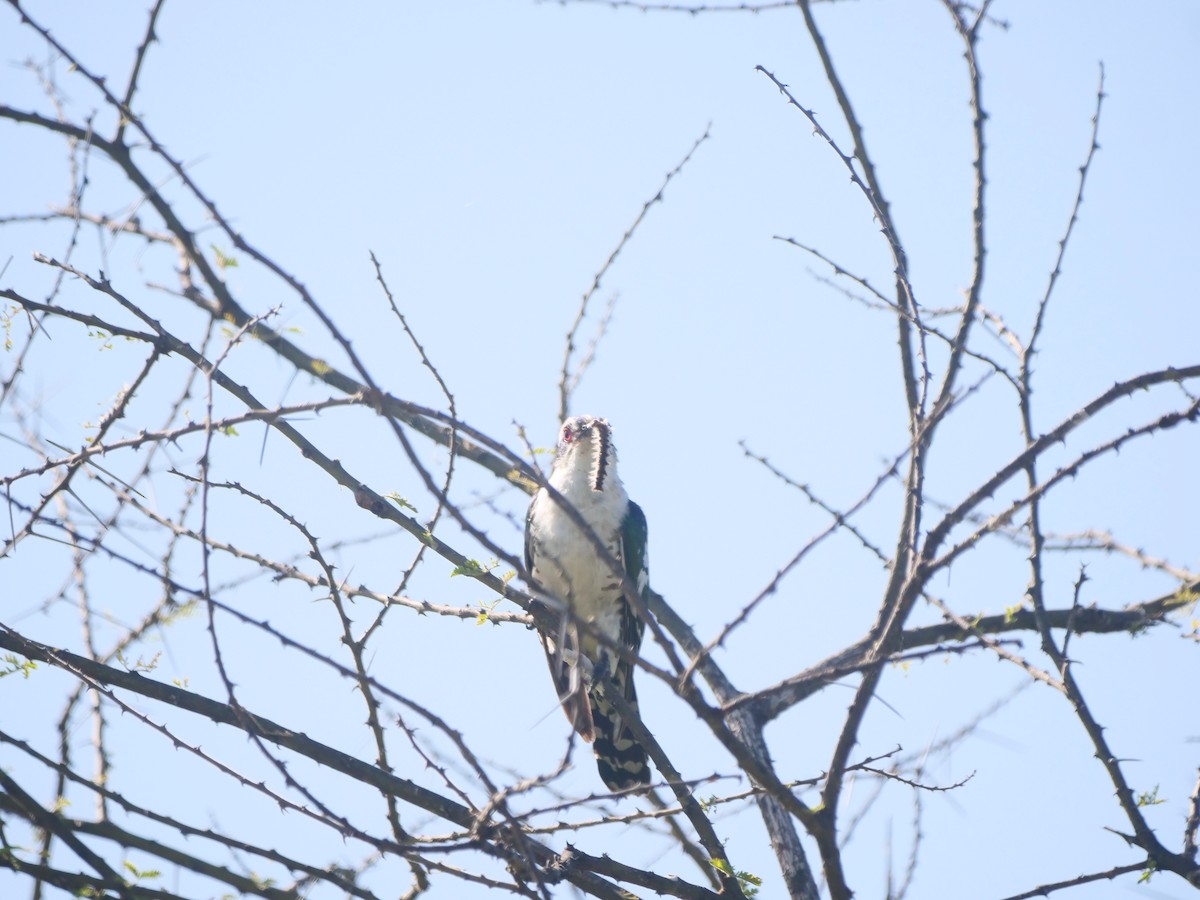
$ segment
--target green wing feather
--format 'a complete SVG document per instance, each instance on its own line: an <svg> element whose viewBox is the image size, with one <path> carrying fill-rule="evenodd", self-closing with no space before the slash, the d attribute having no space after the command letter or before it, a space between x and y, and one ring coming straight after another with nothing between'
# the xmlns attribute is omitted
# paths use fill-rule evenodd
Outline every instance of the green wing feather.
<svg viewBox="0 0 1200 900"><path fill-rule="evenodd" d="M650 783L650 773L646 751L637 741L628 726L601 693L593 690L590 697L596 729L596 737L593 747L602 781L612 790L622 790ZM635 585L641 597L645 597L648 580L647 544L648 530L644 513L638 505L631 502L621 526L622 545L621 553L626 575ZM621 602L621 642L636 653L640 648L645 624L635 610L623 596ZM634 712L639 712L633 677L633 664L619 659L612 674L612 682Z"/></svg>

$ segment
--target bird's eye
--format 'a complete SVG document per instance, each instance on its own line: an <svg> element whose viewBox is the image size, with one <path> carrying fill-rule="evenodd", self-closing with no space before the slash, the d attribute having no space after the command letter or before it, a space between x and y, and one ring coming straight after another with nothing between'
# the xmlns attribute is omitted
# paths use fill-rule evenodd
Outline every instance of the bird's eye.
<svg viewBox="0 0 1200 900"><path fill-rule="evenodd" d="M562 440L565 443L569 443L572 441L573 437L572 433L569 427L563 427Z"/></svg>

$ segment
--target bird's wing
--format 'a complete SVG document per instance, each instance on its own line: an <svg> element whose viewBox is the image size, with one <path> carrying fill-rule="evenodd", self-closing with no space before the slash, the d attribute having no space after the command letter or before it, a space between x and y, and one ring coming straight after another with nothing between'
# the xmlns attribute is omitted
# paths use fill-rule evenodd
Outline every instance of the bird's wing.
<svg viewBox="0 0 1200 900"><path fill-rule="evenodd" d="M637 787L651 782L647 752L634 736L633 732L601 690L592 689L591 696L592 713L596 727L594 750L601 778L610 789L616 791ZM647 525L643 510L631 501L621 526L621 556L627 577L633 582L640 597L645 598L648 584ZM621 610L620 643L635 653L640 649L645 624L635 608L623 594L620 598ZM612 674L612 685L624 698L634 715L639 715L632 662L619 658Z"/></svg>
<svg viewBox="0 0 1200 900"><path fill-rule="evenodd" d="M559 700L568 719L574 728L586 742L592 742L595 738L595 728L590 701L582 679L579 657L580 653L578 628L563 615L558 633L553 638L539 632ZM533 577L537 553L536 542L532 536L532 524L535 506L542 495L538 493L530 505L526 520L524 556L527 573Z"/></svg>
<svg viewBox="0 0 1200 900"><path fill-rule="evenodd" d="M531 502L527 512L524 536L524 560L527 574L532 575L534 564L533 560L532 531L532 523L538 495L536 494Z"/></svg>
<svg viewBox="0 0 1200 900"><path fill-rule="evenodd" d="M621 526L621 555L627 577L633 582L640 597L644 598L649 584L647 543L648 539L648 527L644 513L638 504L631 501ZM621 623L621 643L636 652L640 648L645 625L635 608L623 597Z"/></svg>

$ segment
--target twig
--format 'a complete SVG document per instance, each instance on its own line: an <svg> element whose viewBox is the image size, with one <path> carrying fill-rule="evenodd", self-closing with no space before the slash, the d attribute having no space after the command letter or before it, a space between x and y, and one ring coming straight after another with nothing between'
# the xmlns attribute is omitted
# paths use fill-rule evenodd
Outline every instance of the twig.
<svg viewBox="0 0 1200 900"><path fill-rule="evenodd" d="M1086 874L1062 881L1042 884L1025 892L1008 896L1003 900L1031 900L1031 898L1046 897L1054 892L1104 880L1112 880L1122 875L1145 870L1149 861L1144 861L1138 863L1122 865L1100 872Z"/></svg>
<svg viewBox="0 0 1200 900"><path fill-rule="evenodd" d="M667 173L656 194L646 201L632 223L594 276L592 283L583 295L575 318L566 336L566 344L559 384L559 422L568 418L571 396L594 357L596 347L606 328L615 300L611 301L585 357L576 367L574 373L570 371L572 357L576 349L575 341L591 300L600 287L601 282L622 251L632 238L649 211L655 204L663 202L664 193L669 184L682 170L698 149L710 136L711 122L677 165Z"/></svg>
<svg viewBox="0 0 1200 900"><path fill-rule="evenodd" d="M131 110L133 98L138 85L138 79L150 45L158 39L155 29L156 22L164 4L165 0L157 0L150 12L146 31L142 42L136 52L133 66L121 106L125 110ZM123 116L120 120L114 140L117 143L123 143L125 129L130 123L129 119Z"/></svg>

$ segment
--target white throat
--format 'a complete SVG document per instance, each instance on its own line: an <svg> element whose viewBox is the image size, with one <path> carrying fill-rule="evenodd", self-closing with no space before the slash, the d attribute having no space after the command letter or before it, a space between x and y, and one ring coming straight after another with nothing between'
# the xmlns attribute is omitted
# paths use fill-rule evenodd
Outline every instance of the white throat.
<svg viewBox="0 0 1200 900"><path fill-rule="evenodd" d="M581 440L571 446L558 458L549 478L550 484L570 501L587 518L586 510L590 507L611 508L623 511L628 499L617 471L617 457L615 449L599 428L595 428Z"/></svg>

